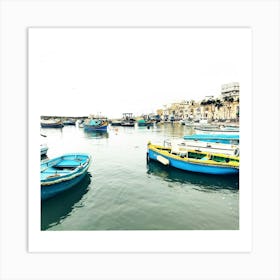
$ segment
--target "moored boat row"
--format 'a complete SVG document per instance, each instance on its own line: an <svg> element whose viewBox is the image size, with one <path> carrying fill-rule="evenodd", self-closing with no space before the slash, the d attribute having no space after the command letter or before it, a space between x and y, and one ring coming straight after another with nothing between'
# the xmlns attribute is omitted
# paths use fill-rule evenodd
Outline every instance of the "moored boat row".
<svg viewBox="0 0 280 280"><path fill-rule="evenodd" d="M228 175L239 174L239 160L240 156L239 145L239 135L235 130L235 134L226 134L221 132L218 134L200 134L186 135L180 139L166 139L162 145L148 142L147 151L147 161L152 160L160 162L163 165L189 172L193 172L205 174L224 175ZM64 155L51 159L41 161L41 199L45 200L73 187L78 185L88 170L91 159L89 154L74 153ZM108 120L103 118L89 118L82 122L84 131L106 131L109 124ZM46 156L48 149L47 144L41 144L41 157ZM147 126L147 122L137 120L138 126ZM128 119L124 121L130 122L132 120Z"/></svg>
<svg viewBox="0 0 280 280"><path fill-rule="evenodd" d="M239 127L222 128L208 127L203 130L208 134L200 134L186 135L181 139L169 139L165 140L163 145L156 145L149 142L148 144L147 159L150 160L150 159L158 161L165 165L177 168L186 171L196 172L200 173L221 175L232 174L239 174L239 158L240 154L239 147Z"/></svg>

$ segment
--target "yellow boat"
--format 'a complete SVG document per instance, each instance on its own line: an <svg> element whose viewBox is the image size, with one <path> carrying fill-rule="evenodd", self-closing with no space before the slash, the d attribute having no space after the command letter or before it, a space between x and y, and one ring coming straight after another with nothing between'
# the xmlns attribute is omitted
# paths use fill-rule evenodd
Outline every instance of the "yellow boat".
<svg viewBox="0 0 280 280"><path fill-rule="evenodd" d="M239 156L237 156L219 153L215 153L207 151L203 151L196 149L187 149L184 147L176 147L176 150L170 146L166 146L156 145L148 142L147 160L153 160L158 161L163 164L187 171L203 173L208 174L225 175L230 174L239 174Z"/></svg>

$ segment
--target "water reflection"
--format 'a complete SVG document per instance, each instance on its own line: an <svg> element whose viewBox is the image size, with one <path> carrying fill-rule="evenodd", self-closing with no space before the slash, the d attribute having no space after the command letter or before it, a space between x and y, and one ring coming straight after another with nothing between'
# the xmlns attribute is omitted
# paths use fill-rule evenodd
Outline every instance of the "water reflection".
<svg viewBox="0 0 280 280"><path fill-rule="evenodd" d="M56 133L58 132L62 134L63 132L63 128L54 128L50 127L48 128L40 128L40 134L44 135L44 137L46 137L48 133Z"/></svg>
<svg viewBox="0 0 280 280"><path fill-rule="evenodd" d="M214 190L219 189L223 189L238 190L239 186L239 176L234 175L226 176L208 175L191 172L182 171L178 169L166 166L154 161L150 161L147 165L147 173L151 175L159 177L165 181L172 182L177 182L185 184L190 184L197 187L202 187L205 189L210 189Z"/></svg>
<svg viewBox="0 0 280 280"><path fill-rule="evenodd" d="M106 131L84 131L84 133L86 137L87 138L93 139L92 138L96 139L109 138L109 133Z"/></svg>
<svg viewBox="0 0 280 280"><path fill-rule="evenodd" d="M91 176L88 172L81 182L79 187L74 187L56 196L45 201L42 201L41 206L41 230L45 230L49 228L62 222L66 217L70 215L73 209L83 207L83 203L82 199L84 195L88 192L91 180Z"/></svg>

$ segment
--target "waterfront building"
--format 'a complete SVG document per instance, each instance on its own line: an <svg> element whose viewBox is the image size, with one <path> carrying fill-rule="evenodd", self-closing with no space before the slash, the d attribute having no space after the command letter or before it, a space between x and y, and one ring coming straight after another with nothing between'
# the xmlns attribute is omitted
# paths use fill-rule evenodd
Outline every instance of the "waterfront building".
<svg viewBox="0 0 280 280"><path fill-rule="evenodd" d="M197 102L193 100L184 100L180 102L175 102L169 105L164 105L162 109L158 109L158 115L160 115L163 120L168 120L172 116L176 120L185 119L198 121L202 119L207 120L209 123L215 120L222 121L228 120L233 121L239 121L239 83L233 82L234 83L222 84L221 87L221 92L216 98L212 95L205 96L203 100Z"/></svg>
<svg viewBox="0 0 280 280"><path fill-rule="evenodd" d="M222 115L218 116L221 118L228 120L239 120L239 99L240 87L238 82L234 82L232 83L224 84L221 86L221 90L220 99L222 99L223 105Z"/></svg>
<svg viewBox="0 0 280 280"><path fill-rule="evenodd" d="M201 114L199 104L193 100L189 100L191 101L186 101L186 104L184 112L184 119L192 120L195 119L199 119Z"/></svg>
<svg viewBox="0 0 280 280"><path fill-rule="evenodd" d="M167 120L169 116L169 107L166 103L164 106L163 104L163 114L161 116L162 121L163 120Z"/></svg>
<svg viewBox="0 0 280 280"><path fill-rule="evenodd" d="M201 113L201 117L209 122L210 122L215 119L215 100L213 96L206 96L200 103Z"/></svg>
<svg viewBox="0 0 280 280"><path fill-rule="evenodd" d="M222 84L221 87L221 94L223 98L228 97L232 97L236 98L239 97L239 93L240 87L238 82L234 82L232 83Z"/></svg>

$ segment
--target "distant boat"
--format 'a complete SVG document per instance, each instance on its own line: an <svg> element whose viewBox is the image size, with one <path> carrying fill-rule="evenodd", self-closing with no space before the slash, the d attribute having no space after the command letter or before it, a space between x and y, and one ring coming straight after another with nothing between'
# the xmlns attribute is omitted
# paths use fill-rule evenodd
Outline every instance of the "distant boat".
<svg viewBox="0 0 280 280"><path fill-rule="evenodd" d="M69 119L67 120L66 120L62 123L66 126L67 125L74 125L75 126L76 125L76 121L73 119Z"/></svg>
<svg viewBox="0 0 280 280"><path fill-rule="evenodd" d="M140 127L143 126L152 126L153 124L153 122L148 120L142 119L141 119L137 121L137 125Z"/></svg>
<svg viewBox="0 0 280 280"><path fill-rule="evenodd" d="M134 127L135 123L135 119L132 117L132 113L123 113L123 118L121 124L121 126L132 127Z"/></svg>
<svg viewBox="0 0 280 280"><path fill-rule="evenodd" d="M122 120L112 120L111 125L112 126L121 126L122 122Z"/></svg>
<svg viewBox="0 0 280 280"><path fill-rule="evenodd" d="M217 153L227 155L232 155L239 156L239 145L235 145L226 143L221 143L205 141L188 140L177 138L179 139L168 139L164 141L164 145L170 147L172 147L172 151L176 153L183 153L189 150L193 150L201 152Z"/></svg>
<svg viewBox="0 0 280 280"><path fill-rule="evenodd" d="M216 127L218 128L213 127L201 126L202 127L199 126L195 127L195 131L198 135L199 133L216 134L238 134L239 132L239 127Z"/></svg>
<svg viewBox="0 0 280 280"><path fill-rule="evenodd" d="M41 156L42 157L46 156L48 149L48 148L47 144L40 144L40 148Z"/></svg>
<svg viewBox="0 0 280 280"><path fill-rule="evenodd" d="M206 152L190 149L185 150L181 151L177 149L174 150L173 147L168 146L164 146L148 143L147 160L154 160L159 162L164 165L174 167L182 170L207 174L224 175L235 174L239 174L239 157L235 156L227 155L223 154Z"/></svg>
<svg viewBox="0 0 280 280"><path fill-rule="evenodd" d="M89 119L84 122L84 126L83 126L85 131L89 132L90 131L107 131L108 123L108 121L107 120L99 119Z"/></svg>
<svg viewBox="0 0 280 280"><path fill-rule="evenodd" d="M180 121L181 124L189 127L192 127L196 124L194 122L186 119L184 120L185 119L181 120Z"/></svg>
<svg viewBox="0 0 280 280"><path fill-rule="evenodd" d="M41 120L41 127L44 128L62 128L64 126L62 122L59 120Z"/></svg>
<svg viewBox="0 0 280 280"><path fill-rule="evenodd" d="M85 176L90 164L91 157L87 154L66 154L59 157L45 161L41 163L41 199L44 200L54 196L77 185L83 178Z"/></svg>
<svg viewBox="0 0 280 280"><path fill-rule="evenodd" d="M239 144L239 134L194 134L190 135L185 135L183 138L186 140L191 140L209 142L221 143L230 144L235 144L235 145Z"/></svg>
<svg viewBox="0 0 280 280"><path fill-rule="evenodd" d="M121 122L121 126L130 127L134 127L135 125L135 121L129 120L125 120Z"/></svg>

